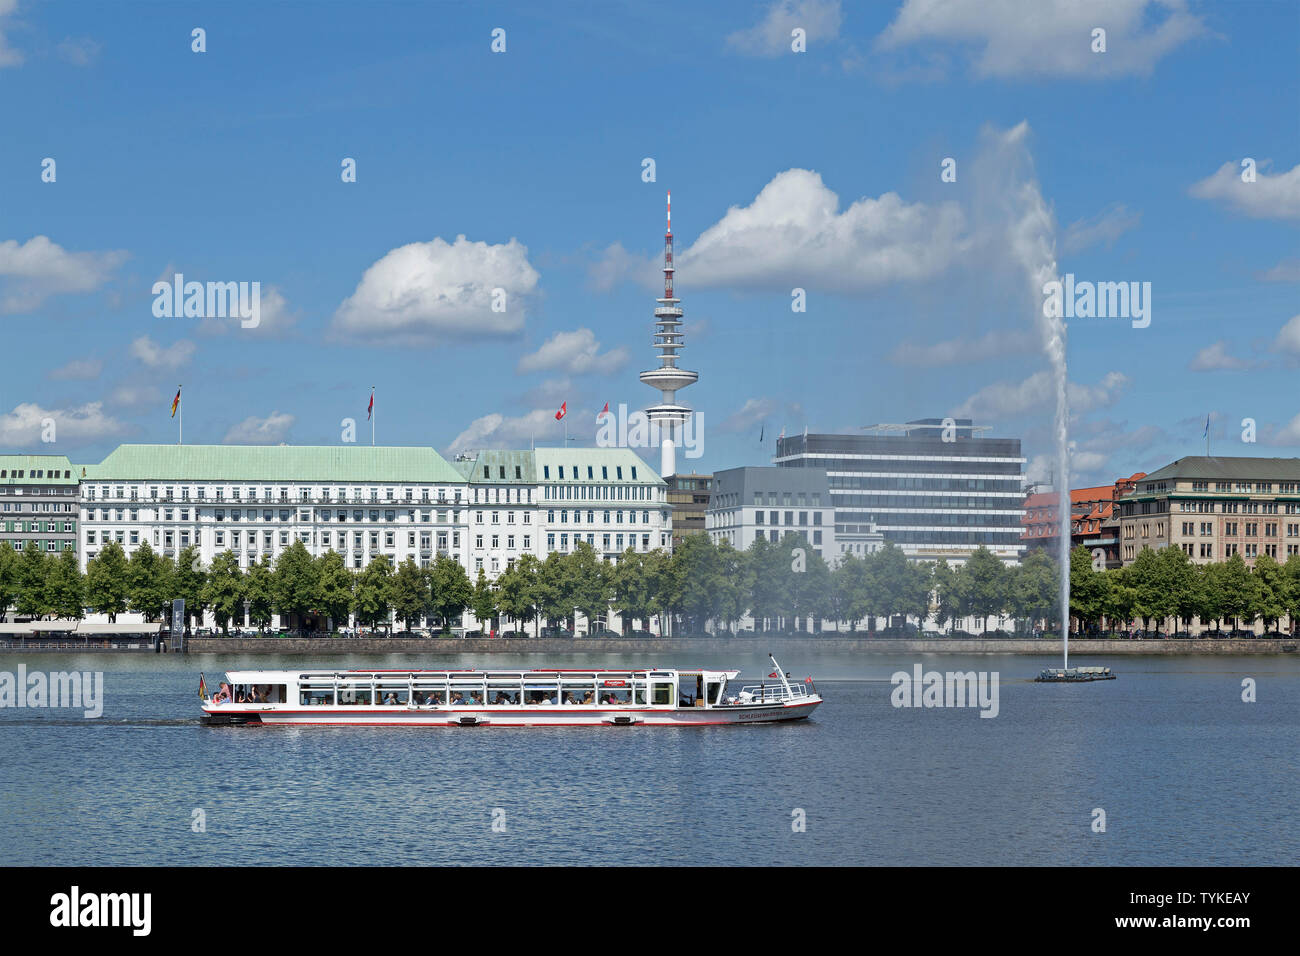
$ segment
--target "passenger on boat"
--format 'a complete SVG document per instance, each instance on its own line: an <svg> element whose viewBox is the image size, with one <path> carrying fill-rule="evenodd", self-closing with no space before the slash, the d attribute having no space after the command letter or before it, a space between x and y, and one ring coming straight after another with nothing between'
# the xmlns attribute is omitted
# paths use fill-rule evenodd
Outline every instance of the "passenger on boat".
<svg viewBox="0 0 1300 956"><path fill-rule="evenodd" d="M383 705L397 705L399 702L395 692L390 692L383 698Z"/></svg>
<svg viewBox="0 0 1300 956"><path fill-rule="evenodd" d="M571 693L566 693L564 696L564 705L575 705L577 702Z"/></svg>
<svg viewBox="0 0 1300 956"><path fill-rule="evenodd" d="M594 696L592 691L586 691L582 700L582 704L592 704L594 701Z"/></svg>
<svg viewBox="0 0 1300 956"><path fill-rule="evenodd" d="M469 705L473 706L477 706L481 704L479 697L476 692L471 692L469 701Z"/></svg>
<svg viewBox="0 0 1300 956"><path fill-rule="evenodd" d="M215 704L230 702L232 698L230 685L226 682L222 681L219 686L218 692L212 697L212 703Z"/></svg>
<svg viewBox="0 0 1300 956"><path fill-rule="evenodd" d="M453 706L459 706L464 705L465 702L460 692L453 692L450 704Z"/></svg>

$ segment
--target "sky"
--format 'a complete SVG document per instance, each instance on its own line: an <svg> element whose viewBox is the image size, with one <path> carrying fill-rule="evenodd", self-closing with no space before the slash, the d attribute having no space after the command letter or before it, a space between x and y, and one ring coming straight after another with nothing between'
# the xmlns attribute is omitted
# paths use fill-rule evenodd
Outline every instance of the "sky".
<svg viewBox="0 0 1300 956"><path fill-rule="evenodd" d="M325 444L370 440L367 407L373 385L378 444L431 445L447 456L479 448L596 442L598 412L643 409L659 399L636 375L659 364L650 340L661 275L666 192L672 190L677 292L685 312L683 364L701 377L678 397L697 411L698 448L677 458L680 472L768 463L777 433L840 432L919 418L971 417L994 437L1021 437L1031 480L1054 477L1054 375L1042 277L1139 285L1146 316L1064 317L1072 485L1102 484L1206 449L1218 455L1300 456L1300 4L1037 0L736 3L58 3L0 0L0 452L63 453L77 463L99 461L121 442L176 442L171 398L182 387L184 442ZM163 314L157 285L185 281L259 284L257 325L223 317Z"/></svg>

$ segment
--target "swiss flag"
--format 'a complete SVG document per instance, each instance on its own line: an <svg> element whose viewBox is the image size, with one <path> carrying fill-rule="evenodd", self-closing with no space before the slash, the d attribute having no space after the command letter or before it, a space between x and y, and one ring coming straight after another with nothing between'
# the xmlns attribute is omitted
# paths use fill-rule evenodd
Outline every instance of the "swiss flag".
<svg viewBox="0 0 1300 956"><path fill-rule="evenodd" d="M555 420L560 421L567 413L567 399L555 414Z"/></svg>
<svg viewBox="0 0 1300 956"><path fill-rule="evenodd" d="M368 421L372 416L374 401L374 397L373 392L369 400L368 411Z"/></svg>
<svg viewBox="0 0 1300 956"><path fill-rule="evenodd" d="M777 672L773 672L768 675L769 678L779 678L780 674Z"/></svg>

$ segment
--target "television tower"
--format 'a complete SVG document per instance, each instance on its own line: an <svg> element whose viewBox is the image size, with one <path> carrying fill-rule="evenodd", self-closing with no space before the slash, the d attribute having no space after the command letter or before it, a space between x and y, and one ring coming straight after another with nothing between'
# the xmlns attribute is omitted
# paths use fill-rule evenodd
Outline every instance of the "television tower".
<svg viewBox="0 0 1300 956"><path fill-rule="evenodd" d="M691 414L691 409L678 403L675 392L696 382L699 373L678 368L676 364L678 351L684 347L681 317L683 313L679 299L674 296L673 283L674 274L671 223L671 195L669 191L667 205L667 230L665 236L664 269L664 294L654 312L656 326L653 347L660 351L661 367L640 373L640 381L661 393L661 402L646 409L647 418L653 425L657 424L661 435L661 477L666 478L676 473L675 446L676 428L686 422Z"/></svg>

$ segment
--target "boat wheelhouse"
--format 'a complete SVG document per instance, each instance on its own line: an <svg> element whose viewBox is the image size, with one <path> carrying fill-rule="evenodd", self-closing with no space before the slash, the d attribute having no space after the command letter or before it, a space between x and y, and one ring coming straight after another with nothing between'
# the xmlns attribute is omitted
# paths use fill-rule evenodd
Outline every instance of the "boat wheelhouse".
<svg viewBox="0 0 1300 956"><path fill-rule="evenodd" d="M382 726L684 726L795 721L807 718L821 701L811 678L793 683L772 658L776 669L764 679L740 684L737 670L654 668L430 670L321 670L231 671L210 698L202 675L199 686L205 724L310 724Z"/></svg>

